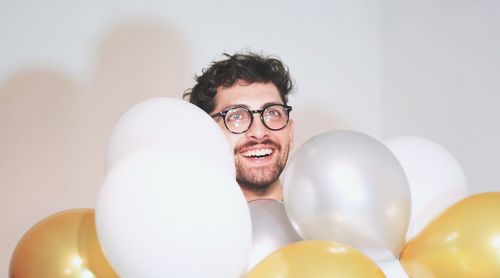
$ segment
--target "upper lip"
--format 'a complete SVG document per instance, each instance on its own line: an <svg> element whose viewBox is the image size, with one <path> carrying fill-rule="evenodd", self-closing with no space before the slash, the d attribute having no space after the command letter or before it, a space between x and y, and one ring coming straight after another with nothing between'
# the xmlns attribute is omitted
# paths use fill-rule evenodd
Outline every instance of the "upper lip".
<svg viewBox="0 0 500 278"><path fill-rule="evenodd" d="M241 153L252 150L267 149L271 149L273 153L274 152L281 149L281 146L277 143L269 139L264 140L259 142L257 141L251 141L244 144L240 146L235 149L235 154L238 153L242 154Z"/></svg>
<svg viewBox="0 0 500 278"><path fill-rule="evenodd" d="M272 145L262 144L256 144L258 145L254 145L247 147L240 148L238 151L238 153L242 153L253 150L270 149L273 151L275 151L275 147L271 146Z"/></svg>

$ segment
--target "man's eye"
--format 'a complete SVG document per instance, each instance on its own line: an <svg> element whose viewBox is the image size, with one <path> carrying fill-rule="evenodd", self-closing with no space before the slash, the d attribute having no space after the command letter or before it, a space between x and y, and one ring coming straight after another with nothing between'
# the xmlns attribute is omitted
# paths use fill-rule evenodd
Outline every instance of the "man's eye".
<svg viewBox="0 0 500 278"><path fill-rule="evenodd" d="M247 113L246 113L243 111L233 111L235 112L228 113L226 116L226 120L227 122L242 121L246 120L248 117Z"/></svg>
<svg viewBox="0 0 500 278"><path fill-rule="evenodd" d="M266 117L279 118L282 116L283 112L279 109L267 109L265 115Z"/></svg>
<svg viewBox="0 0 500 278"><path fill-rule="evenodd" d="M228 114L227 120L232 121L240 120L242 117L242 115L240 114L230 114L229 116Z"/></svg>

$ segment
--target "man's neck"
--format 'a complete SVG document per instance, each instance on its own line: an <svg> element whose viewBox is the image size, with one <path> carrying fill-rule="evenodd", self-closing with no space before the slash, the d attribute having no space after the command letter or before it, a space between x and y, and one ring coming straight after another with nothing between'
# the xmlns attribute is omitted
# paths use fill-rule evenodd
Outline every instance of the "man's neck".
<svg viewBox="0 0 500 278"><path fill-rule="evenodd" d="M242 190L247 202L259 199L274 199L282 202L283 196L281 182L278 180L272 184L264 191L254 191L241 187Z"/></svg>

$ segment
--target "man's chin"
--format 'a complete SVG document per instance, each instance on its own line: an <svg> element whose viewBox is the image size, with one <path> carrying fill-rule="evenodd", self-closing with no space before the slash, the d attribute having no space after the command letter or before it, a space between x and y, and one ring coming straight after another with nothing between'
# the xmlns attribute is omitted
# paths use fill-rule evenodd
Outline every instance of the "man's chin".
<svg viewBox="0 0 500 278"><path fill-rule="evenodd" d="M254 192L265 192L268 190L272 183L259 183L251 181L243 180L238 180L238 184L244 189Z"/></svg>
<svg viewBox="0 0 500 278"><path fill-rule="evenodd" d="M265 191L273 184L278 180L279 174L278 176L274 170L272 173L267 173L263 172L257 173L252 173L252 175L237 175L237 181L240 186L246 189L253 191L257 191L261 192ZM263 179L263 177L268 177L267 179Z"/></svg>
<svg viewBox="0 0 500 278"><path fill-rule="evenodd" d="M243 188L253 191L265 191L273 184L277 181L281 173L283 168L279 163L275 163L264 167L248 167L248 165L242 164L237 162L236 166L237 176L237 181L239 185Z"/></svg>

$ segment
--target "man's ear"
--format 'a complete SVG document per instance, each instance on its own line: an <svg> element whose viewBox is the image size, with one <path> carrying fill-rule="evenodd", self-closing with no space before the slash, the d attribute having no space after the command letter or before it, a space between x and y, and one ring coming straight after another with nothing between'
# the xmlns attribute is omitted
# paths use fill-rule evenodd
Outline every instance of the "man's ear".
<svg viewBox="0 0 500 278"><path fill-rule="evenodd" d="M288 122L289 128L289 133L290 141L289 145L290 149L292 149L294 144L294 130L295 124L293 120L289 120L289 124Z"/></svg>

